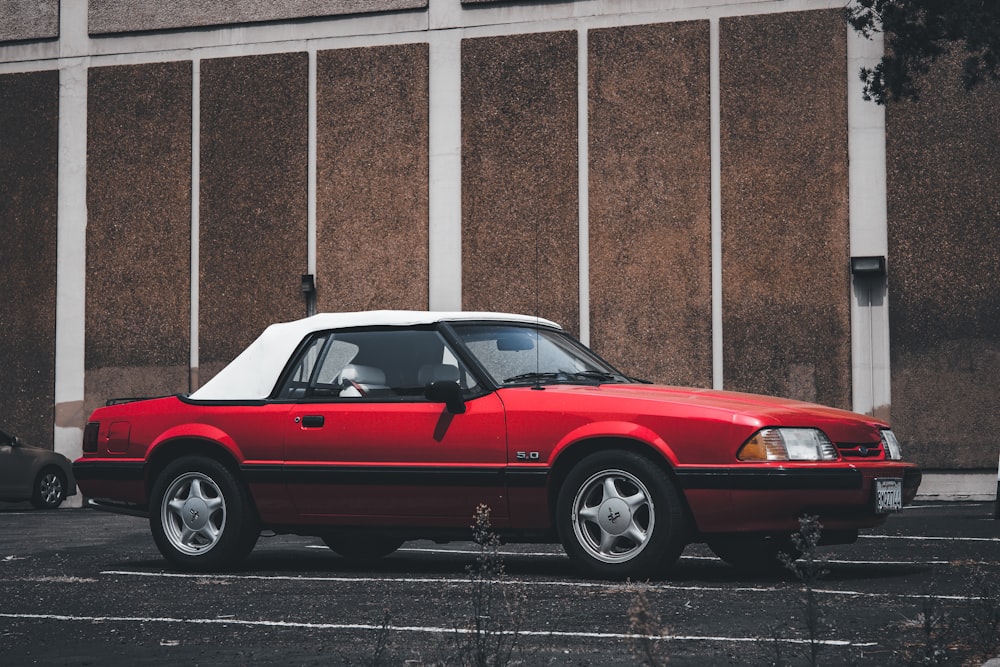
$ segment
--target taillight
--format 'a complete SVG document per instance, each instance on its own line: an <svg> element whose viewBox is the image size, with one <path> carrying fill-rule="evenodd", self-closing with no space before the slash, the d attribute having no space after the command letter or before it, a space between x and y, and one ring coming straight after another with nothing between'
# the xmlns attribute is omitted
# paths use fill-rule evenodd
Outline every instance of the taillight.
<svg viewBox="0 0 1000 667"><path fill-rule="evenodd" d="M98 448L98 439L100 426L100 422L89 422L84 429L82 450L86 453L90 453L97 452Z"/></svg>

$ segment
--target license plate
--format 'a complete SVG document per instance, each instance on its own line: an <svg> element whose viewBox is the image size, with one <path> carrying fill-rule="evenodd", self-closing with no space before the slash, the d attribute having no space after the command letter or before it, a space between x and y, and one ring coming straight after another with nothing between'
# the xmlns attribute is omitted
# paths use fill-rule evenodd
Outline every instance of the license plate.
<svg viewBox="0 0 1000 667"><path fill-rule="evenodd" d="M902 479L898 478L888 478L886 479L875 479L875 511L880 514L902 511Z"/></svg>

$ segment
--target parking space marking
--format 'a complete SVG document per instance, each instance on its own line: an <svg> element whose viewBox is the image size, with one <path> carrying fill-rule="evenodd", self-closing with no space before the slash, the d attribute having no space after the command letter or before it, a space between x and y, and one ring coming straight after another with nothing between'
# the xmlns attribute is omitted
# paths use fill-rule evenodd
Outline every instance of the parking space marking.
<svg viewBox="0 0 1000 667"><path fill-rule="evenodd" d="M302 582L359 583L451 584L458 585L471 584L467 578L459 577L357 577L264 575L159 573L149 572L114 570L99 573L108 576L129 576L171 578L202 580L240 580ZM781 593L798 590L798 584L791 582L784 587L736 586L687 586L657 583L644 583L634 582L627 584L609 582L507 579L497 582L505 585L565 587L572 588L603 589L613 592L625 593L638 590L692 592L714 592ZM911 599L926 599L928 594L892 593L829 589L813 589L816 594L833 596ZM934 599L954 601L973 601L983 599L977 596L945 595L934 595Z"/></svg>
<svg viewBox="0 0 1000 667"><path fill-rule="evenodd" d="M481 551L473 549L455 549L433 548L407 547L401 547L395 553L421 553L444 554L467 555L480 555ZM497 554L504 557L519 556L523 556L535 558L540 557L558 558L568 560L568 556L563 552L556 551L536 552L501 551ZM322 545L304 545L308 549L315 549L328 551L329 547Z"/></svg>
<svg viewBox="0 0 1000 667"><path fill-rule="evenodd" d="M898 565L902 566L917 565L940 565L947 564L951 561L943 560L909 561L864 560L822 559L824 563L843 565ZM468 549L405 548L399 548L398 553L412 553L470 555L480 555L479 551ZM520 556L533 558L544 557L569 560L565 553L553 552L526 552L502 551L497 554L505 558ZM680 557L680 561L699 561L722 562L717 556L704 556L686 555ZM315 549L329 549L324 545L307 545L306 548ZM979 564L989 564L984 562Z"/></svg>
<svg viewBox="0 0 1000 667"><path fill-rule="evenodd" d="M926 565L936 565L947 564L951 561L943 560L911 561L867 560L854 560L832 559L821 558L816 560L825 564L848 565L896 565L903 566ZM693 560L723 562L718 557L712 556L682 556L680 560ZM976 563L979 564L988 564L986 563Z"/></svg>
<svg viewBox="0 0 1000 667"><path fill-rule="evenodd" d="M943 541L966 542L1000 542L1000 537L968 537L928 536L883 535L867 535L864 534L857 536L862 539L910 540L915 541Z"/></svg>
<svg viewBox="0 0 1000 667"><path fill-rule="evenodd" d="M475 629L426 626L401 626L369 624L345 624L255 620L228 618L189 618L121 616L92 616L49 614L21 614L0 612L0 618L23 620L40 620L97 623L149 623L211 625L228 625L315 630L359 630L405 632L435 634L475 634ZM788 644L809 644L811 640L795 638L772 638L712 636L688 635L644 635L624 633L599 632L537 631L520 630L516 631L503 631L498 634L550 638L554 637L581 639L618 639L622 640L645 639L665 641L686 641L743 643L778 642ZM823 646L861 648L877 646L877 642L853 642L849 640L828 639L815 641Z"/></svg>
<svg viewBox="0 0 1000 667"><path fill-rule="evenodd" d="M912 565L938 565L947 564L951 561L943 560L911 561L862 560L823 559L824 563L844 565L899 565L903 566ZM413 548L404 547L397 550L397 553L419 553L451 555L478 555L482 552L471 549ZM568 557L565 553L555 552L530 552L502 551L497 554L503 558L524 556L532 558L547 557L569 561ZM717 556L705 556L685 555L680 557L680 561L707 561L722 562ZM306 548L313 549L329 549L324 545L307 545Z"/></svg>

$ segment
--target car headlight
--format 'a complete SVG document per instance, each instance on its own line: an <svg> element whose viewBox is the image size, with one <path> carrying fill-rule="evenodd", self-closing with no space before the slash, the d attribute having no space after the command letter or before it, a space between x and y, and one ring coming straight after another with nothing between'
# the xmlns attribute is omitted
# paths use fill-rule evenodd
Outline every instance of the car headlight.
<svg viewBox="0 0 1000 667"><path fill-rule="evenodd" d="M739 450L737 458L742 461L828 461L839 459L836 447L821 430L810 428L765 428L754 434Z"/></svg>
<svg viewBox="0 0 1000 667"><path fill-rule="evenodd" d="M881 439L884 453L886 459L894 460L898 460L902 459L901 448L898 440L891 430L887 429L881 431Z"/></svg>

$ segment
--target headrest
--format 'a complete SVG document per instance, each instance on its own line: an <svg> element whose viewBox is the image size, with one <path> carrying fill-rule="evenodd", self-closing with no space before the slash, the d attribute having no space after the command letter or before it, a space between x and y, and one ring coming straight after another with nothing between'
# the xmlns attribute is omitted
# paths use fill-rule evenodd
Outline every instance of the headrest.
<svg viewBox="0 0 1000 667"><path fill-rule="evenodd" d="M340 372L340 377L341 381L352 381L364 385L385 385L385 373L380 369L369 366L353 364L349 364Z"/></svg>

